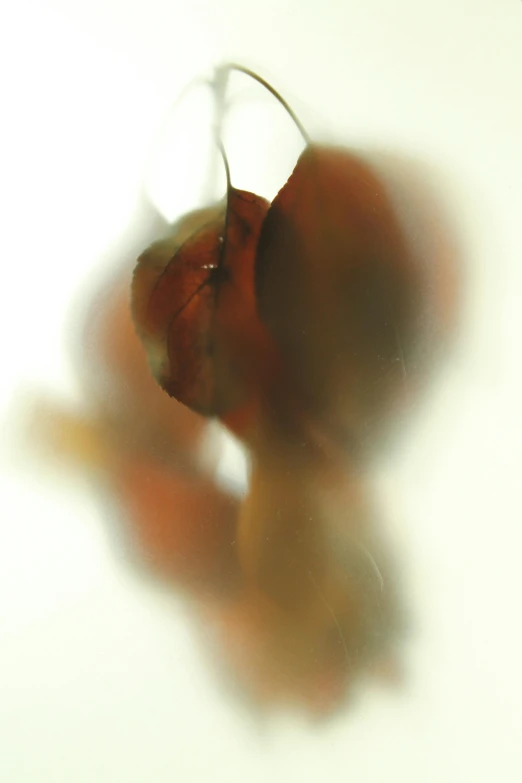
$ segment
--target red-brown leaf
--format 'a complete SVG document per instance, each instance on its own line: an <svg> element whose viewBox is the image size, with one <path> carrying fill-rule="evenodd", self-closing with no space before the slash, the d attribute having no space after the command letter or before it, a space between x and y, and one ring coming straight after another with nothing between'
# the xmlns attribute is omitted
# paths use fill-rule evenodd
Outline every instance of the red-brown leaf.
<svg viewBox="0 0 522 783"><path fill-rule="evenodd" d="M203 415L219 415L241 404L250 387L255 367L255 347L260 335L253 291L253 269L258 237L268 206L266 201L252 194L230 188L226 204L210 210L204 210L188 218L197 228L186 238L186 222L170 237L155 243L140 257L134 276L132 292L133 313L138 332L147 350L152 371L157 381L167 393Z"/></svg>
<svg viewBox="0 0 522 783"><path fill-rule="evenodd" d="M310 145L302 154L289 180L272 203L262 228L256 263L256 293L261 317L280 346L295 380L304 393L312 410L334 430L341 428L357 442L376 432L393 405L396 396L402 394L415 374L415 352L422 314L423 281L420 267L412 256L384 188L367 164L345 150Z"/></svg>

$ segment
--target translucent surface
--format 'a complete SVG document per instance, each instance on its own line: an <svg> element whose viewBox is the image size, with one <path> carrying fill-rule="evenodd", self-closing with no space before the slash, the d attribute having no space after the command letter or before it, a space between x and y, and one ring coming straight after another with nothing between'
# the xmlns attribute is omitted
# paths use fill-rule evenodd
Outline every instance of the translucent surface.
<svg viewBox="0 0 522 783"><path fill-rule="evenodd" d="M4 115L0 148L3 267L0 394L2 412L0 542L0 777L10 781L244 781L386 780L415 781L518 781L521 775L522 687L520 467L522 456L522 376L520 352L522 278L520 223L522 207L522 3L493 0L423 3L406 0L353 2L148 2L24 0L3 13L0 28ZM426 251L449 242L464 274L456 339L431 378L427 394L396 445L373 466L372 493L397 563L410 626L400 652L403 684L366 684L348 706L323 723L297 710L252 711L214 669L207 627L178 593L135 572L124 541L108 526L105 504L90 479L36 453L22 436L34 398L45 394L73 407L82 401L83 354L77 339L92 298L117 266L154 236L160 222L140 190L157 134L172 103L187 83L224 58L258 67L289 99L311 133L376 155L390 181L434 201L414 202L427 216ZM232 120L227 138L240 186L273 191L277 177L287 177L280 133L255 135L256 127L284 122L265 98ZM257 168L240 147L239 121L262 146ZM241 459L232 445L218 472L240 482ZM293 155L296 141L290 128L283 148ZM179 182L193 173L180 167Z"/></svg>

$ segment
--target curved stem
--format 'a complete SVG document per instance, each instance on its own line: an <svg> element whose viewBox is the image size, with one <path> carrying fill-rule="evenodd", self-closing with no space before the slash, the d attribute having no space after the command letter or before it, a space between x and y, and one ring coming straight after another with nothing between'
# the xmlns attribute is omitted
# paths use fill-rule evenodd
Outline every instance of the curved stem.
<svg viewBox="0 0 522 783"><path fill-rule="evenodd" d="M225 83L229 72L234 71L242 73L262 85L267 91L271 93L287 112L297 127L306 145L311 144L311 138L303 125L295 113L283 97L267 81L250 69L241 65L234 63L227 63L216 70L216 79L224 79ZM226 76L219 76L222 72Z"/></svg>
<svg viewBox="0 0 522 783"><path fill-rule="evenodd" d="M218 178L218 169L224 162L227 179L227 192L231 185L230 180L230 170L227 157L222 141L222 132L224 119L227 107L226 102L226 95L228 84L228 72L216 68L213 78L207 82L207 83L213 94L214 113L213 130L213 136L215 145L214 152L211 157L210 168L207 178L214 195L216 191L216 182ZM222 161L218 160L221 156Z"/></svg>
<svg viewBox="0 0 522 783"><path fill-rule="evenodd" d="M216 142L218 149L221 155L223 164L225 169L227 188L227 193L231 190L232 186L230 168L226 151L222 142L220 138L216 137Z"/></svg>
<svg viewBox="0 0 522 783"><path fill-rule="evenodd" d="M230 169L227 154L221 139L217 136L216 143L221 155L223 164L225 169L227 188L227 193L224 224L221 239L221 245L219 254L218 267L221 271L223 269L227 248L228 228L229 224L230 206L230 194L232 189ZM219 287L216 285L215 292L215 301L217 305L219 293Z"/></svg>

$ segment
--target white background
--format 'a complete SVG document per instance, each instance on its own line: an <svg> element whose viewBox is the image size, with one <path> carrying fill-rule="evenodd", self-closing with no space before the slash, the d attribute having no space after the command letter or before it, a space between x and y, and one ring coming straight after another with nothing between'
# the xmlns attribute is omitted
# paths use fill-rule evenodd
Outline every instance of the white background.
<svg viewBox="0 0 522 783"><path fill-rule="evenodd" d="M20 0L0 13L0 224L2 248L0 326L2 439L0 493L0 778L11 783L210 781L422 781L515 783L522 777L521 485L522 447L522 4L519 0L327 0L209 1L143 0ZM74 400L78 394L68 355L75 312L127 235L147 230L139 193L150 152L166 110L186 83L223 59L237 60L260 70L289 98L310 129L355 146L370 146L410 161L450 214L467 279L458 344L435 380L427 403L404 447L383 469L383 502L401 550L415 626L407 651L408 677L402 692L371 689L350 711L319 727L298 716L281 715L258 724L222 691L177 600L138 580L116 555L104 528L102 511L87 483L60 483L26 460L16 432L25 400L39 389Z"/></svg>

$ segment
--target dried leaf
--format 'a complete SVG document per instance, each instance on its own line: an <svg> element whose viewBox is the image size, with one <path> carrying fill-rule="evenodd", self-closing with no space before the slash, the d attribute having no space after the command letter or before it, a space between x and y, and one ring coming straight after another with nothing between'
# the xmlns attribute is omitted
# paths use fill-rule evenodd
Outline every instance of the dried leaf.
<svg viewBox="0 0 522 783"><path fill-rule="evenodd" d="M240 405L252 383L252 374L256 373L255 348L260 332L253 291L253 268L258 236L269 205L266 201L250 193L230 188L226 203L190 216L168 238L155 243L139 258L132 285L132 307L137 330L146 348L154 377L167 393L192 409L205 415L219 415ZM198 226L187 238L187 220Z"/></svg>
<svg viewBox="0 0 522 783"><path fill-rule="evenodd" d="M99 421L103 422L107 434L111 433L111 439L124 442L128 449L147 450L155 457L171 465L198 466L202 444L205 438L206 422L185 407L165 395L151 376L143 348L136 334L129 307L129 289L131 270L125 269L108 289L104 286L104 296L96 296L88 320L88 328L83 336L82 365L84 372L87 397Z"/></svg>
<svg viewBox="0 0 522 783"><path fill-rule="evenodd" d="M232 647L231 654L241 654L235 668L260 697L307 701L315 709L336 706L360 674L388 661L403 632L403 618L391 565L358 479L327 457L315 454L309 449L273 451L270 459L253 464L249 492L240 508L237 535L238 554L245 584L237 602L231 605L225 616L226 643Z"/></svg>
<svg viewBox="0 0 522 783"><path fill-rule="evenodd" d="M309 406L333 430L342 430L356 443L375 433L394 405L395 399L406 391L414 374L414 361L422 311L422 278L420 268L411 254L386 193L376 176L366 164L345 150L309 145L302 154L290 178L271 205L261 232L256 263L256 294L261 317L280 346L298 386L303 390Z"/></svg>
<svg viewBox="0 0 522 783"><path fill-rule="evenodd" d="M211 478L202 474L183 473L151 460L147 454L137 454L121 460L113 475L113 484L121 505L125 510L127 526L139 554L157 574L199 595L208 591L213 598L235 586L239 578L239 570L233 544L239 502L216 486Z"/></svg>

